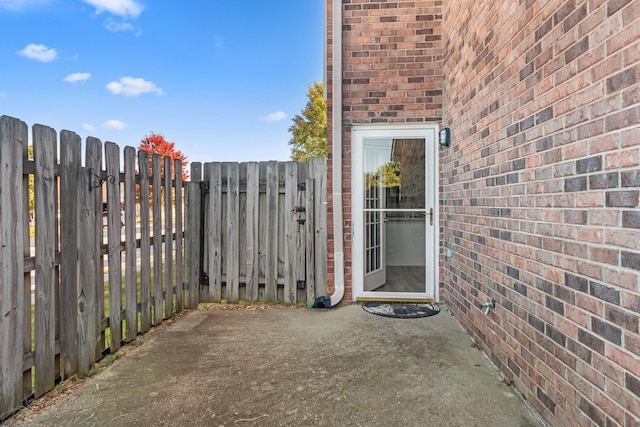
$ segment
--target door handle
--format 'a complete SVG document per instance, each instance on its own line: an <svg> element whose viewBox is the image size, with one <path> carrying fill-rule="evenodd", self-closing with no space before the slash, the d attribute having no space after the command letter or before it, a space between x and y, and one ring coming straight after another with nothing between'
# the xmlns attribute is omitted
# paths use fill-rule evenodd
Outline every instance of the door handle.
<svg viewBox="0 0 640 427"><path fill-rule="evenodd" d="M430 208L429 214L430 216L430 224L432 227L433 223L433 208Z"/></svg>

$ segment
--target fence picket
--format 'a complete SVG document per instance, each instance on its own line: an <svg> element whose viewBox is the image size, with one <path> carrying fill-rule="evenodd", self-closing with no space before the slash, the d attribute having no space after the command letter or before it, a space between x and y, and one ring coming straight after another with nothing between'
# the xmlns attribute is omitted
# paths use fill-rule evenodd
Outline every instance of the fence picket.
<svg viewBox="0 0 640 427"><path fill-rule="evenodd" d="M124 215L125 237L125 317L126 321L125 336L128 343L136 338L138 329L137 288L137 280L136 261L137 257L136 248L136 225L135 186L135 149L132 147L124 147Z"/></svg>
<svg viewBox="0 0 640 427"><path fill-rule="evenodd" d="M55 343L56 305L55 244L56 216L57 208L55 198L55 189L54 154L57 150L57 139L55 130L41 125L34 125L33 130L34 158L35 164L34 192L39 195L35 200L35 214L36 220L35 241L36 247L35 262L36 272L35 283L36 287L35 296L35 366L36 370L35 385L35 394L37 398L55 387Z"/></svg>
<svg viewBox="0 0 640 427"><path fill-rule="evenodd" d="M171 182L172 178L171 169L171 159L168 157L164 157L164 247L164 257L163 261L165 278L164 280L165 286L165 306L164 319L168 319L172 315L173 301L173 261L173 240L171 237L173 232L172 213L172 189Z"/></svg>
<svg viewBox="0 0 640 427"><path fill-rule="evenodd" d="M307 305L311 304L317 296L315 292L316 287L315 256L315 212L314 208L315 196L314 179L308 178L305 182L305 186L306 190L304 196L305 216L304 233L306 241L305 250L305 263L304 267L306 287L306 299Z"/></svg>
<svg viewBox="0 0 640 427"><path fill-rule="evenodd" d="M255 162L247 163L246 186L246 259L245 263L246 267L245 273L246 277L246 298L250 301L259 301L259 261L258 257L259 247L258 233L259 219L259 165Z"/></svg>
<svg viewBox="0 0 640 427"><path fill-rule="evenodd" d="M22 294L22 306L23 320L22 325L23 355L31 355L33 346L31 322L33 312L32 301L32 271L26 271L24 268ZM22 189L16 186L16 190L22 193L22 224L17 225L16 230L22 230L23 236L22 240L23 244L22 250L23 256L22 264L24 260L31 257L31 244L30 231L31 227L30 214L30 192L23 189L29 189L29 184L30 176L23 173L22 180ZM23 363L22 386L22 397L29 396L32 392L33 369L25 363ZM29 152L28 141L25 135L22 145L22 156L25 164L33 165L33 163L29 158ZM0 405L0 420L3 409ZM0 144L2 144L1 134L0 136ZM10 344L3 340L0 342ZM19 256L19 252L16 252L16 256ZM15 251L19 251L18 246ZM3 213L0 223L4 216ZM0 133L2 132L0 124ZM6 298L8 301L12 298ZM17 338L19 341L19 334Z"/></svg>
<svg viewBox="0 0 640 427"><path fill-rule="evenodd" d="M182 163L179 159L174 161L175 197L174 205L175 209L175 245L176 243L175 254L176 270L175 275L176 291L175 308L176 312L182 311L183 305L184 284L183 275L183 209L183 193L182 170Z"/></svg>
<svg viewBox="0 0 640 427"><path fill-rule="evenodd" d="M285 177L285 191L284 214L284 301L288 304L294 304L297 302L296 269L297 250L296 246L297 222L296 204L297 200L297 168L295 163L291 162L284 163Z"/></svg>
<svg viewBox="0 0 640 427"><path fill-rule="evenodd" d="M205 166L206 175L209 175L209 202L207 206L206 217L205 223L207 228L203 231L207 237L208 245L204 245L209 248L207 261L205 263L208 267L208 279L209 284L208 301L213 302L220 302L222 299L222 165L219 163L210 164L208 162Z"/></svg>
<svg viewBox="0 0 640 427"><path fill-rule="evenodd" d="M81 139L77 134L67 131L61 131L60 136L61 169L60 186L60 216L61 220L60 247L60 262L61 266L60 283L60 323L66 326L60 330L60 350L62 357L61 374L63 379L69 378L78 371L77 322L78 257L77 253L78 243L78 212L80 190L79 186L82 181L80 177L81 157Z"/></svg>
<svg viewBox="0 0 640 427"><path fill-rule="evenodd" d="M265 301L270 302L277 301L277 284L278 276L277 272L278 262L278 240L271 237L277 235L278 231L278 197L279 193L278 178L278 166L277 162L270 162L267 164L266 189L266 213L265 217L267 234L265 277Z"/></svg>
<svg viewBox="0 0 640 427"><path fill-rule="evenodd" d="M141 203L150 199L149 182L149 160L148 153L144 151L138 151L139 188L140 210L139 214L140 224L140 286L140 332L144 334L151 326L151 252L150 248L151 244L150 233L150 211L148 203Z"/></svg>
<svg viewBox="0 0 640 427"><path fill-rule="evenodd" d="M102 259L100 253L100 243L102 239L101 188L96 172L100 173L102 158L101 153L102 145L100 141L94 138L88 138L85 156L85 169L81 174L80 185L80 229L79 233L82 237L78 251L79 263L79 281L80 286L77 304L79 328L78 326L79 364L78 371L81 376L86 376L101 353L103 344L99 325L104 313L104 287ZM101 222L98 226L97 222L98 217Z"/></svg>
<svg viewBox="0 0 640 427"><path fill-rule="evenodd" d="M113 353L120 348L122 337L122 322L121 315L122 287L121 254L120 250L122 229L120 207L120 187L119 178L120 167L118 146L111 142L106 142L104 146L107 176L107 192L108 256L109 310L110 348Z"/></svg>
<svg viewBox="0 0 640 427"><path fill-rule="evenodd" d="M227 215L225 239L226 243L226 258L225 262L226 270L226 296L229 303L239 303L239 268L238 264L239 256L239 163L225 163L227 182L227 195L226 199L227 205Z"/></svg>
<svg viewBox="0 0 640 427"><path fill-rule="evenodd" d="M152 156L152 192L153 214L153 294L154 320L154 325L159 325L163 319L163 297L162 288L163 284L162 267L162 222L161 197L162 193L161 186L161 179L160 156L155 153Z"/></svg>
<svg viewBox="0 0 640 427"><path fill-rule="evenodd" d="M0 277L0 291L3 296L0 300L0 338L3 348L0 355L0 420L9 415L22 404L23 392L22 378L23 356L22 340L24 323L22 305L24 301L24 289L20 279L23 274L23 259L20 255L23 251L23 240L19 234L23 218L22 203L23 144L26 145L28 140L28 130L25 123L13 118L1 116L0 124L0 200L3 210L0 220L0 231L2 238L2 245L0 245L0 266L2 270Z"/></svg>
<svg viewBox="0 0 640 427"><path fill-rule="evenodd" d="M294 220L293 225L295 232L295 247L294 270L294 280L297 290L297 297L296 302L305 302L307 299L305 261L306 253L305 244L308 239L305 226L306 222L307 214L305 198L306 192L306 180L308 176L308 164L299 162L294 164L297 168L296 190L296 198ZM312 239L308 242L312 245Z"/></svg>
<svg viewBox="0 0 640 427"><path fill-rule="evenodd" d="M201 245L201 238L202 234L200 221L202 216L201 209L201 193L200 186L202 178L202 164L197 162L191 164L190 181L186 183L185 214L185 270L186 292L186 308L195 308L200 300L200 273L201 261L200 257Z"/></svg>

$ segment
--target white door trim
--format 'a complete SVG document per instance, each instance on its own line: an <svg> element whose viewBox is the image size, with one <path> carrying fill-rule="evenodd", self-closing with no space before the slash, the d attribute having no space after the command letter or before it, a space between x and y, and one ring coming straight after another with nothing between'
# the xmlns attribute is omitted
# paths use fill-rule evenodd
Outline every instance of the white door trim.
<svg viewBox="0 0 640 427"><path fill-rule="evenodd" d="M351 133L351 167L351 207L352 229L352 290L353 300L362 299L402 299L409 300L432 299L438 302L439 264L438 254L439 242L438 151L437 136L438 124L381 124L379 125L353 125ZM428 213L433 208L433 226L427 221L427 227L433 227L432 234L433 238L426 241L426 287L425 292L414 293L384 292L370 292L364 291L364 280L363 197L363 140L366 138L422 138L426 140L425 153L425 176L427 183L425 190L425 208Z"/></svg>

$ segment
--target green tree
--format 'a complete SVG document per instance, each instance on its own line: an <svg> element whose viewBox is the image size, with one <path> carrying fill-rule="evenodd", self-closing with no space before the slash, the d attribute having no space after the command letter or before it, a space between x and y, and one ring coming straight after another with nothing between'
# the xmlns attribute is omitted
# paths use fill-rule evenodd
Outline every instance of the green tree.
<svg viewBox="0 0 640 427"><path fill-rule="evenodd" d="M327 156L327 107L324 98L324 87L322 82L315 82L309 86L307 95L308 101L305 107L301 112L301 115L297 115L292 119L293 125L288 129L292 136L289 142L291 149L291 159L295 161L307 161L312 158Z"/></svg>

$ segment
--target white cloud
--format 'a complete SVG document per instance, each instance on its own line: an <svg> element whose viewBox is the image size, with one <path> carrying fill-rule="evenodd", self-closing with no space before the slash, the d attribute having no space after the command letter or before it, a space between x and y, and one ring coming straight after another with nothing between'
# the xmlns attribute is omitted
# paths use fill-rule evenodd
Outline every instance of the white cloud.
<svg viewBox="0 0 640 427"><path fill-rule="evenodd" d="M113 130L121 130L129 126L125 123L121 121L117 120L109 120L102 124L102 128Z"/></svg>
<svg viewBox="0 0 640 427"><path fill-rule="evenodd" d="M137 96L146 93L156 93L156 95L163 95L164 93L162 89L157 87L154 83L145 80L141 78L135 78L127 76L128 77L122 77L118 82L114 81L107 84L106 89L116 95L133 96Z"/></svg>
<svg viewBox="0 0 640 427"><path fill-rule="evenodd" d="M41 44L35 44L31 43L21 50L17 52L20 55L32 59L43 62L49 62L55 60L57 57L57 51L54 49Z"/></svg>
<svg viewBox="0 0 640 427"><path fill-rule="evenodd" d="M64 81L67 82L74 83L88 80L91 76L91 74L89 73L74 73L67 75L64 79Z"/></svg>
<svg viewBox="0 0 640 427"><path fill-rule="evenodd" d="M275 122L284 120L287 118L287 114L285 112L281 111L277 111L269 114L261 119L267 122Z"/></svg>
<svg viewBox="0 0 640 427"><path fill-rule="evenodd" d="M49 5L55 2L55 0L0 0L0 9L5 9L10 11L17 12Z"/></svg>
<svg viewBox="0 0 640 427"><path fill-rule="evenodd" d="M91 125L93 124L84 123L82 126L82 130L87 131L93 131L95 130L95 126Z"/></svg>
<svg viewBox="0 0 640 427"><path fill-rule="evenodd" d="M144 8L137 2L133 0L82 0L96 9L96 14L106 12L126 18L137 18Z"/></svg>
<svg viewBox="0 0 640 427"><path fill-rule="evenodd" d="M135 31L137 36L141 34L141 30L138 28L127 22L118 22L111 19L106 20L105 28L112 32L116 32Z"/></svg>

